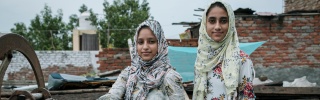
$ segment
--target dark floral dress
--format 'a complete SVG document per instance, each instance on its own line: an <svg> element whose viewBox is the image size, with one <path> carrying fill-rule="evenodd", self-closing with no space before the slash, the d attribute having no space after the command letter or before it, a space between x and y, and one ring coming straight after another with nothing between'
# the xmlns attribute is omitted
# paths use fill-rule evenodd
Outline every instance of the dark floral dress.
<svg viewBox="0 0 320 100"><path fill-rule="evenodd" d="M182 85L182 78L179 73L178 73L175 71L170 69L166 75L165 76L163 84L160 87L150 90L147 96L146 100L189 100L189 99ZM127 80L128 76L128 71L129 73L130 65L129 67L123 70L116 81L111 88L108 93L100 97L98 100L123 100L124 98ZM142 87L142 84L138 82L133 92L133 99L135 100L138 94Z"/></svg>

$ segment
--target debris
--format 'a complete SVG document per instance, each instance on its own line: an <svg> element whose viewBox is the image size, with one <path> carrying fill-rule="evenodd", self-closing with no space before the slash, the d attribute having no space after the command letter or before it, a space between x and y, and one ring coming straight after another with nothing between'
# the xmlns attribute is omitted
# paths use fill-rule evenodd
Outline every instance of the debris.
<svg viewBox="0 0 320 100"><path fill-rule="evenodd" d="M293 82L283 81L283 87L316 87L317 84L316 83L312 83L307 80L305 75L304 77L303 75L303 77L295 79Z"/></svg>
<svg viewBox="0 0 320 100"><path fill-rule="evenodd" d="M270 83L274 82L273 81L269 79L267 79L264 81L263 81L258 78L254 78L253 81L253 85L255 86L260 85L264 85Z"/></svg>

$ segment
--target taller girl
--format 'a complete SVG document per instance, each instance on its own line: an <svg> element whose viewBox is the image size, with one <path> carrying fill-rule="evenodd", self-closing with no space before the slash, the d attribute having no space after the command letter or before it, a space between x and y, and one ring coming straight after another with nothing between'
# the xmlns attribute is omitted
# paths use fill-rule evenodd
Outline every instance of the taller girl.
<svg viewBox="0 0 320 100"><path fill-rule="evenodd" d="M195 64L195 79L193 95L193 100L207 100L240 99L254 99L255 97L253 91L253 85L252 81L255 73L252 62L247 54L240 50L238 38L237 33L235 26L235 18L234 13L230 5L224 2L220 1L215 1L206 9L202 17L201 25L199 31L199 36L197 58Z"/></svg>

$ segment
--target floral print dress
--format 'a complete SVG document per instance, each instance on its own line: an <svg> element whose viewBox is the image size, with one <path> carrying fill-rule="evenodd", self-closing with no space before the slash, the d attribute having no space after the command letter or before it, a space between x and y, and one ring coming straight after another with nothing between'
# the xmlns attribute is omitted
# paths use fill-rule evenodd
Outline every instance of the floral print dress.
<svg viewBox="0 0 320 100"><path fill-rule="evenodd" d="M246 54L242 51L240 51L240 55L242 59L241 64L242 62L242 65L240 69L239 81L237 97L233 97L233 98L237 98L237 100L248 100L253 99L255 98L253 88L253 83L252 83L254 76L254 70L252 62L247 54ZM226 99L231 97L226 97L226 88L224 84L224 79L222 75L221 64L219 64L210 72L208 72L207 81L207 93L204 99L207 100L228 100Z"/></svg>
<svg viewBox="0 0 320 100"><path fill-rule="evenodd" d="M155 88L151 89L147 95L146 100L189 100L188 96L185 91L182 85L182 77L177 72L170 68L164 78L163 84L157 88ZM118 77L116 81L111 88L108 93L100 97L98 100L123 100L125 96L126 86L127 81L129 74L130 67L125 68ZM139 81L136 86L134 88L133 95L132 93L133 98L131 99L135 100L142 87L142 85Z"/></svg>

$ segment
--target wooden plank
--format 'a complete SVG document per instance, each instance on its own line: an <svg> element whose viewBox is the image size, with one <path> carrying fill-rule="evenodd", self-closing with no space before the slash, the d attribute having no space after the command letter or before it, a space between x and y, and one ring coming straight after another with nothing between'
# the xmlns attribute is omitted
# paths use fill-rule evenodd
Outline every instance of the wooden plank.
<svg viewBox="0 0 320 100"><path fill-rule="evenodd" d="M289 94L296 95L300 94L305 95L320 95L320 87L288 87L272 86L254 86L254 91L255 93L266 94L286 94L291 95Z"/></svg>
<svg viewBox="0 0 320 100"><path fill-rule="evenodd" d="M58 94L73 94L82 93L86 93L101 92L106 92L107 93L109 91L110 87L106 87L108 88L104 88L90 89L81 89L69 90L65 90L53 91L49 91L51 95Z"/></svg>

